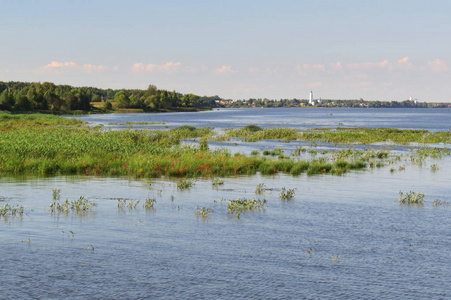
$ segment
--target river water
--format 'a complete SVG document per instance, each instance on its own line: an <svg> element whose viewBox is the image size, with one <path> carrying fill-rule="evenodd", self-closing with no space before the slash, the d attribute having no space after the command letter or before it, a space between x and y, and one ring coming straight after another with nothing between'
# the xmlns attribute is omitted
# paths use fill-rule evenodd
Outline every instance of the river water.
<svg viewBox="0 0 451 300"><path fill-rule="evenodd" d="M192 189L178 190L175 179L136 180L122 177L106 178L80 176L39 178L0 178L0 207L7 203L26 206L24 215L0 219L0 299L141 299L145 298L186 299L449 299L451 294L449 281L451 266L451 206L443 205L433 206L433 200L451 201L451 158L446 156L438 160L428 158L421 165L402 160L390 166L336 176L332 175L298 176L279 174L272 176L259 175L224 178L224 185L212 186L212 179L197 179ZM450 112L440 109L315 109L226 109L195 113L88 115L82 118L95 124L115 122L162 122L166 124L142 126L146 128L171 127L183 125L206 126L221 129L255 124L265 127L293 127L300 128L350 126L409 128L450 131ZM81 216L49 213L53 189L61 189L61 199L78 199L81 195L98 204L91 213ZM267 199L264 211L244 212L237 218L227 213L227 200L240 197ZM398 198L399 191L419 191L425 194L424 205L399 205ZM240 149L281 147L285 149L295 148L296 143L271 142L240 143ZM282 201L279 196L282 188L296 189L293 200ZM129 202L141 200L134 208L118 208L119 197ZM196 215L196 209L205 206L213 211L206 219ZM147 210L142 206L146 198L156 198L154 209ZM264 194L258 196L255 191L258 183L265 184ZM114 128L122 125L105 125Z"/></svg>

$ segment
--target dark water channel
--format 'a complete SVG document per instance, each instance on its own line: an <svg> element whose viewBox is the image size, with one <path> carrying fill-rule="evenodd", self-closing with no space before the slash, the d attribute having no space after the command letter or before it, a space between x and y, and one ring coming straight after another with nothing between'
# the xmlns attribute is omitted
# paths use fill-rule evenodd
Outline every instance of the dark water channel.
<svg viewBox="0 0 451 300"><path fill-rule="evenodd" d="M439 160L427 159L421 166L402 161L403 170L390 171L390 166L340 175L294 176L289 175L232 177L224 179L224 184L213 187L211 179L198 179L190 190L177 190L177 181L165 178L153 180L135 180L128 178L103 178L76 176L43 178L0 178L0 207L6 204L25 205L25 215L0 219L0 299L7 299L244 299L449 299L451 295L450 279L451 271L451 205L432 206L435 199L451 202L451 158L447 156ZM447 111L426 110L418 115L418 111L376 110L366 117L360 110L343 110L343 118L339 119L340 110L335 109L321 117L327 118L331 112L337 120L317 123L322 126L351 122L358 126L416 128L419 119L429 120L425 129L447 131L450 125ZM155 118L169 126L184 125L192 115L194 126L204 126L201 119L212 118L205 126L221 128L251 124L279 124L294 116L280 117L269 120L267 115L258 116L257 112L267 110L249 110L250 115L235 118L230 110L178 116L171 114L85 116L93 122L114 118L115 123L124 119ZM61 199L78 199L81 195L98 204L86 215L51 213L52 189L61 189ZM244 212L237 218L227 213L227 200L240 197L267 199L264 211ZM398 191L419 191L425 194L424 205L399 205ZM293 200L282 201L279 196L283 187L296 190ZM118 198L141 201L133 208L118 208ZM206 219L196 215L196 209L201 207L212 209L211 213ZM146 210L143 206L146 198L156 198L155 208ZM258 183L265 184L265 192L259 196L255 192ZM385 124L392 118L394 113L402 121ZM273 147L275 142L262 143L256 147ZM312 114L322 114L323 110L306 110ZM293 126L311 126L288 121ZM246 114L247 110L237 110L237 115ZM225 120L220 120L220 114L226 115ZM432 171L431 165L440 166Z"/></svg>

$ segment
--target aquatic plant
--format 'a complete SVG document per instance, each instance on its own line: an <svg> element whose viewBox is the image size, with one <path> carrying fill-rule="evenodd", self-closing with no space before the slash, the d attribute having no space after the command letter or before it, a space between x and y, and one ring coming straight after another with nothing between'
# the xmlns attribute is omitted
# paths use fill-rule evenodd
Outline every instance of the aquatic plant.
<svg viewBox="0 0 451 300"><path fill-rule="evenodd" d="M254 124L252 124L245 126L244 129L245 130L252 132L261 131L263 130L263 128L259 126Z"/></svg>
<svg viewBox="0 0 451 300"><path fill-rule="evenodd" d="M90 211L94 207L98 204L94 202L86 199L84 196L80 196L80 198L79 199L70 201L67 199L62 203L59 202L59 200L53 200L53 202L50 206L50 212L53 213L63 213L67 214L71 212L75 212L78 214L83 214Z"/></svg>
<svg viewBox="0 0 451 300"><path fill-rule="evenodd" d="M9 217L13 217L18 216L22 217L24 213L25 206L15 205L11 205L8 203L6 203L2 208L0 205L0 218L3 217L6 219Z"/></svg>
<svg viewBox="0 0 451 300"><path fill-rule="evenodd" d="M52 195L53 201L58 201L60 200L60 196L61 190L59 189L53 189L52 191Z"/></svg>
<svg viewBox="0 0 451 300"><path fill-rule="evenodd" d="M201 218L206 219L211 214L213 210L211 208L207 208L204 206L200 208L198 206L196 209L196 216L199 217L203 217Z"/></svg>
<svg viewBox="0 0 451 300"><path fill-rule="evenodd" d="M263 199L264 200L258 199L236 198L238 199L228 200L228 213L234 215L238 218L239 218L242 212L247 211L262 211L267 201Z"/></svg>
<svg viewBox="0 0 451 300"><path fill-rule="evenodd" d="M340 259L341 259L339 255L334 255L333 254L332 259L333 264L337 264L340 263Z"/></svg>
<svg viewBox="0 0 451 300"><path fill-rule="evenodd" d="M437 199L433 201L433 207L443 206L444 207L451 205L451 203L450 202L438 199Z"/></svg>
<svg viewBox="0 0 451 300"><path fill-rule="evenodd" d="M263 194L264 192L264 187L265 187L264 183L261 183L257 184L257 186L255 192L258 195Z"/></svg>
<svg viewBox="0 0 451 300"><path fill-rule="evenodd" d="M224 180L218 178L214 178L212 182L212 186L224 185Z"/></svg>
<svg viewBox="0 0 451 300"><path fill-rule="evenodd" d="M284 187L283 186L281 193L279 195L280 199L283 200L291 200L294 196L296 188L292 189L288 189L288 190Z"/></svg>
<svg viewBox="0 0 451 300"><path fill-rule="evenodd" d="M417 192L410 191L406 193L405 193L401 191L399 193L399 202L405 204L422 204L424 200L424 194Z"/></svg>
<svg viewBox="0 0 451 300"><path fill-rule="evenodd" d="M144 207L146 210L150 210L154 208L154 206L156 203L156 199L154 198L148 198L145 200Z"/></svg>
<svg viewBox="0 0 451 300"><path fill-rule="evenodd" d="M140 201L141 200L130 200L128 204L129 211L130 210L132 210L136 208Z"/></svg>
<svg viewBox="0 0 451 300"><path fill-rule="evenodd" d="M432 164L431 167L431 171L434 172L435 172L441 168L436 164Z"/></svg>
<svg viewBox="0 0 451 300"><path fill-rule="evenodd" d="M195 180L183 179L182 179L177 182L177 189L182 190L189 189L194 186L195 182Z"/></svg>

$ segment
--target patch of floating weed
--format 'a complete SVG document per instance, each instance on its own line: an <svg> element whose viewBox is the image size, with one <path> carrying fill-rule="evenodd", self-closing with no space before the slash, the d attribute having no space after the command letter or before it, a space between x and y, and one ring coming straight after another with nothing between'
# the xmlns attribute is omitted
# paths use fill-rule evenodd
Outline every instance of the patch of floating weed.
<svg viewBox="0 0 451 300"><path fill-rule="evenodd" d="M339 264L341 260L340 256L338 255L333 255L332 258L332 263L335 264Z"/></svg>
<svg viewBox="0 0 451 300"><path fill-rule="evenodd" d="M189 189L195 185L195 180L185 179L181 179L181 180L177 182L177 189L182 190Z"/></svg>
<svg viewBox="0 0 451 300"><path fill-rule="evenodd" d="M433 201L433 207L440 207L438 206L446 207L450 205L451 205L451 203L450 202L438 199L437 199Z"/></svg>
<svg viewBox="0 0 451 300"><path fill-rule="evenodd" d="M441 168L436 164L432 164L431 167L430 166L432 172L435 172Z"/></svg>
<svg viewBox="0 0 451 300"><path fill-rule="evenodd" d="M292 189L287 189L284 187L283 186L281 193L279 195L280 199L283 200L291 200L294 196L296 188Z"/></svg>
<svg viewBox="0 0 451 300"><path fill-rule="evenodd" d="M15 205L11 205L8 203L6 203L2 208L0 205L0 218L2 217L6 220L10 217L14 217L18 216L22 217L24 213L25 206Z"/></svg>
<svg viewBox="0 0 451 300"><path fill-rule="evenodd" d="M403 204L422 204L424 200L424 194L417 192L410 191L405 193L401 191L399 193L399 199L398 201Z"/></svg>
<svg viewBox="0 0 451 300"><path fill-rule="evenodd" d="M212 185L213 186L216 187L214 186L224 185L224 180L218 178L215 178L214 180L213 178Z"/></svg>
<svg viewBox="0 0 451 300"><path fill-rule="evenodd" d="M61 203L57 200L54 199L52 204L50 206L50 212L53 213L62 213L69 214L70 212L74 212L80 215L91 211L93 207L97 206L97 203L94 202L86 199L84 196L80 196L80 198L76 200L69 201L68 199Z"/></svg>
<svg viewBox="0 0 451 300"><path fill-rule="evenodd" d="M156 199L154 198L148 198L145 200L144 207L146 210L150 210L153 209L156 203Z"/></svg>
<svg viewBox="0 0 451 300"><path fill-rule="evenodd" d="M196 208L196 212L195 212L197 217L200 217L205 220L205 219L209 217L213 210L211 208L207 208L204 206L200 208L198 207Z"/></svg>
<svg viewBox="0 0 451 300"><path fill-rule="evenodd" d="M247 211L262 211L267 201L264 198L263 200L259 199L238 198L233 200L228 200L228 213L232 215L235 215L236 218L239 218L242 212Z"/></svg>
<svg viewBox="0 0 451 300"><path fill-rule="evenodd" d="M255 192L258 196L259 195L263 194L265 189L263 188L265 187L264 183L261 183L257 184L257 186Z"/></svg>
<svg viewBox="0 0 451 300"><path fill-rule="evenodd" d="M309 248L311 249L304 251L307 253L311 255L314 253L315 249L313 248Z"/></svg>

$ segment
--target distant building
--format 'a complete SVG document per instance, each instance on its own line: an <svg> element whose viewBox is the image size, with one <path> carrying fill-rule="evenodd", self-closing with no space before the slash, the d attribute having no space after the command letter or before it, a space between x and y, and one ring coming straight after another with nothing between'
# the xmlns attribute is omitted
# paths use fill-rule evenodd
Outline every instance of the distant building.
<svg viewBox="0 0 451 300"><path fill-rule="evenodd" d="M318 100L318 105L321 105L322 104L322 100L321 96Z"/></svg>
<svg viewBox="0 0 451 300"><path fill-rule="evenodd" d="M220 103L225 105L233 103L233 100L222 99Z"/></svg>
<svg viewBox="0 0 451 300"><path fill-rule="evenodd" d="M307 102L311 105L315 105L313 98L313 93L311 90L309 97L309 102Z"/></svg>

